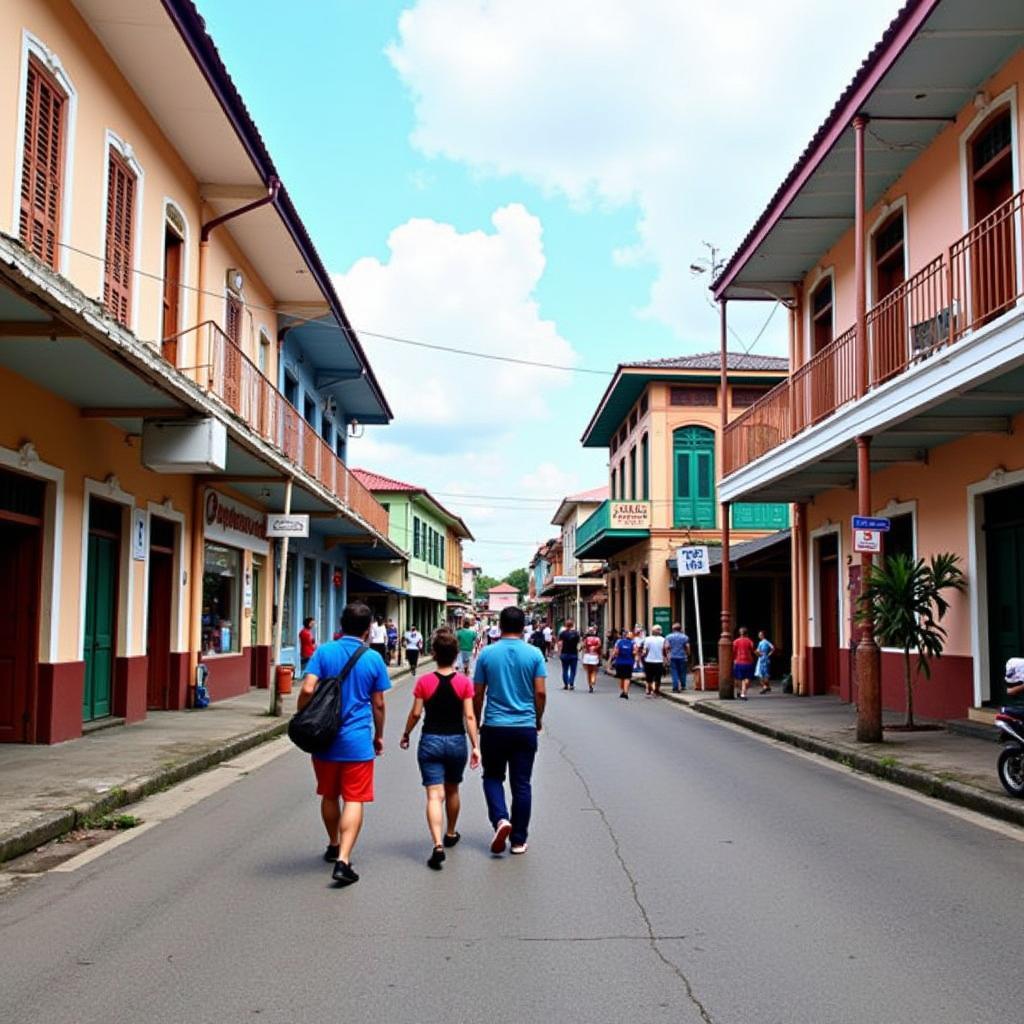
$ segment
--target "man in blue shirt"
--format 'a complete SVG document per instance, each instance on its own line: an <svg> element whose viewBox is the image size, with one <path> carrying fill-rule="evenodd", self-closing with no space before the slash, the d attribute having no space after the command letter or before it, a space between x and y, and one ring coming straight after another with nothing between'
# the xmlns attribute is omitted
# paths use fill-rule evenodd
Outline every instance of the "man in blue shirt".
<svg viewBox="0 0 1024 1024"><path fill-rule="evenodd" d="M690 642L688 636L683 632L681 623L674 623L671 632L666 638L666 644L668 649L672 686L672 692L678 692L686 689L687 668L690 655Z"/></svg>
<svg viewBox="0 0 1024 1024"><path fill-rule="evenodd" d="M384 693L391 685L385 663L378 652L366 649L352 666L341 687L341 703L337 736L329 749L312 758L323 821L328 834L328 845L323 859L334 862L333 878L342 887L357 882L359 877L351 868L351 853L362 826L364 803L373 801L373 780L374 758L382 752L385 715ZM318 679L339 676L354 653L364 646L369 635L372 612L364 603L346 605L341 618L342 638L319 646L309 660L297 703L300 709L310 701Z"/></svg>
<svg viewBox="0 0 1024 1024"><path fill-rule="evenodd" d="M547 670L543 653L522 640L526 617L518 606L502 609L500 616L501 640L480 651L474 675L475 690L474 709L481 725L480 738L484 793L494 834L490 848L493 854L502 854L510 837L512 854L525 854L532 801L531 776L546 699L545 681ZM504 784L507 770L512 797L511 820L507 808Z"/></svg>

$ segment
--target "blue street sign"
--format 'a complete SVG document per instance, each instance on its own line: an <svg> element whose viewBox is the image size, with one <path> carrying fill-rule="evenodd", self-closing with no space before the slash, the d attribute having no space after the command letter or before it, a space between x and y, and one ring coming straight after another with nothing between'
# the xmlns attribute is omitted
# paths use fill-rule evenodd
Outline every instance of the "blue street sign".
<svg viewBox="0 0 1024 1024"><path fill-rule="evenodd" d="M891 522L889 518L881 517L852 516L852 528L855 530L866 530L878 532L885 532L890 530Z"/></svg>

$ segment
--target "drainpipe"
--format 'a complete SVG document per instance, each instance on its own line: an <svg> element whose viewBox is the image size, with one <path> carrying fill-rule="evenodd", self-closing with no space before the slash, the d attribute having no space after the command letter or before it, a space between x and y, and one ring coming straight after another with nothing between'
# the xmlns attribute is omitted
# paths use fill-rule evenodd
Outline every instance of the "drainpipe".
<svg viewBox="0 0 1024 1024"><path fill-rule="evenodd" d="M195 684L197 666L201 657L202 639L202 615L205 530L205 505L207 486L196 482L194 490L194 503L190 535L191 541L189 579L189 674L186 690L186 707Z"/></svg>
<svg viewBox="0 0 1024 1024"><path fill-rule="evenodd" d="M721 633L718 645L719 699L732 700L734 696L732 667L730 548L730 504L724 501L720 504L722 557L721 566ZM720 391L719 399L720 417L719 455L724 467L725 449L725 432L728 421L727 310L727 299L721 298L720 303Z"/></svg>

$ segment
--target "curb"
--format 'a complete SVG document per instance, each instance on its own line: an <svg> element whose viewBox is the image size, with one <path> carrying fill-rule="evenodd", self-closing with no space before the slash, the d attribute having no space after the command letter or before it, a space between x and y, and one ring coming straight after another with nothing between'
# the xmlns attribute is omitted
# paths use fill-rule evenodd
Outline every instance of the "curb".
<svg viewBox="0 0 1024 1024"><path fill-rule="evenodd" d="M149 775L143 775L111 790L93 800L81 802L66 809L46 812L32 821L0 835L0 864L26 853L73 830L89 819L104 815L199 774L246 751L285 734L289 716L283 716L266 725L227 739L211 749ZM406 667L391 677L392 684L403 682L413 674Z"/></svg>
<svg viewBox="0 0 1024 1024"><path fill-rule="evenodd" d="M1024 804L959 782L948 780L929 772L904 766L883 764L881 758L855 749L837 745L803 733L773 726L731 712L712 700L701 700L691 703L665 692L664 697L697 713L721 720L794 747L923 794L1019 826L1024 826Z"/></svg>

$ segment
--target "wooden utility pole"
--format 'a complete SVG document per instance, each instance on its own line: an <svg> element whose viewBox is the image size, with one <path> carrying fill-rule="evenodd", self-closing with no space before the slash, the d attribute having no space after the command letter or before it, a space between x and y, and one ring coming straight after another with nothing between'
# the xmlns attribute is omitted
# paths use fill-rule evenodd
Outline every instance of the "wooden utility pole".
<svg viewBox="0 0 1024 1024"><path fill-rule="evenodd" d="M722 554L721 569L721 633L718 645L719 699L734 699L734 688L732 674L731 584L730 563L730 504L723 501L720 505ZM719 393L720 427L719 448L721 463L724 471L725 459L725 434L728 418L727 300L723 297L720 301L720 382Z"/></svg>

